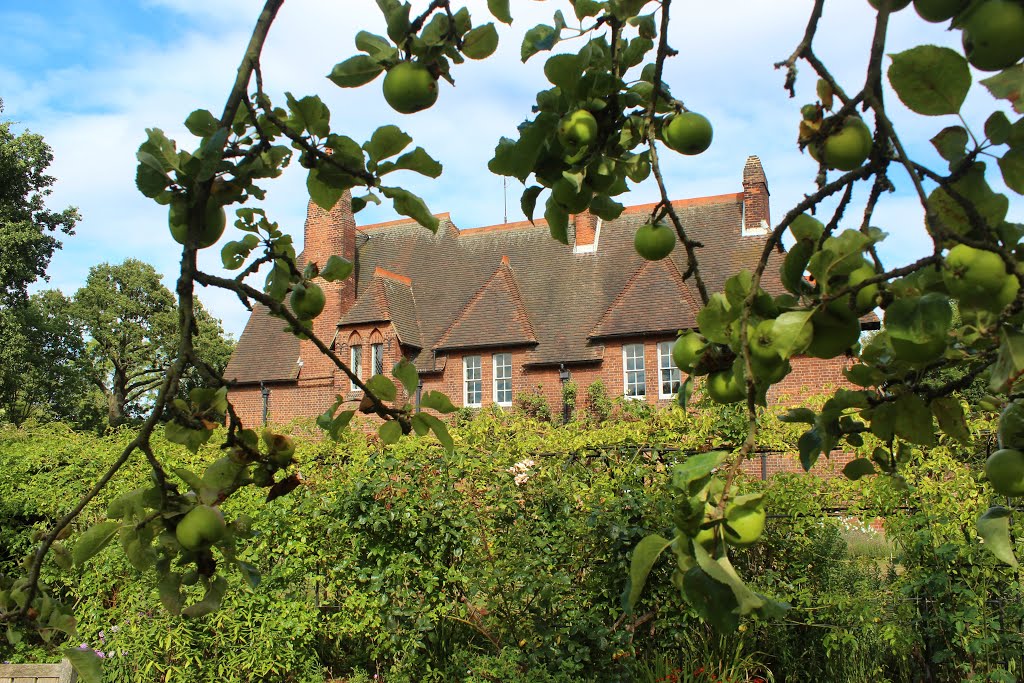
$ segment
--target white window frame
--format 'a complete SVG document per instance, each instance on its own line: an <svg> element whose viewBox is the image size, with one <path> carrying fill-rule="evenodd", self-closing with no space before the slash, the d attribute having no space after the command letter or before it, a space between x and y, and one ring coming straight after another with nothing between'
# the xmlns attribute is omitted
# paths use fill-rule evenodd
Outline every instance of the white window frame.
<svg viewBox="0 0 1024 683"><path fill-rule="evenodd" d="M350 347L350 369L355 376L361 380L363 378L362 371L362 344L357 344ZM351 391L361 393L362 391L353 381L351 384Z"/></svg>
<svg viewBox="0 0 1024 683"><path fill-rule="evenodd" d="M493 392L494 402L503 407L510 407L512 404L513 390L512 385L512 353L498 353L492 355L493 387ZM507 401L500 400L502 393L507 393ZM500 381L504 386L499 386Z"/></svg>
<svg viewBox="0 0 1024 683"><path fill-rule="evenodd" d="M672 359L672 354L673 341L664 341L657 344L658 354L658 390L660 399L673 399L676 395L681 385L681 372L675 365ZM667 380L670 386L675 385L675 391L665 394L664 389Z"/></svg>
<svg viewBox="0 0 1024 683"><path fill-rule="evenodd" d="M463 356L463 404L467 407L482 407L482 356ZM470 383L476 384L476 393L479 397L477 402L470 402Z"/></svg>
<svg viewBox="0 0 1024 683"><path fill-rule="evenodd" d="M645 400L646 394L645 349L642 343L626 344L622 346L623 362L623 382L625 398L631 400ZM632 387L642 388L642 392L630 393ZM632 369L630 361L632 361Z"/></svg>
<svg viewBox="0 0 1024 683"><path fill-rule="evenodd" d="M374 343L370 345L371 351L371 375L376 374L384 374L384 347L383 343Z"/></svg>

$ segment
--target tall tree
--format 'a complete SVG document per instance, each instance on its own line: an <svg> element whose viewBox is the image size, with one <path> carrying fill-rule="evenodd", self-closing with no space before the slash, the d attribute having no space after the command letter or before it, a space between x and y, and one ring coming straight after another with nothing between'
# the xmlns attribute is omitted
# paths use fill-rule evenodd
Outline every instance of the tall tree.
<svg viewBox="0 0 1024 683"><path fill-rule="evenodd" d="M178 322L175 298L152 266L136 259L128 259L119 265L101 264L91 268L85 285L74 296L75 311L87 337L85 363L88 379L103 395L107 408L107 422L112 428L123 424L147 407L147 397L159 385L177 350ZM231 352L231 342L225 339L219 322L203 310L196 315L197 333L197 355L218 371L223 369ZM196 377L191 380L197 384L200 380Z"/></svg>
<svg viewBox="0 0 1024 683"><path fill-rule="evenodd" d="M9 309L7 315L0 316L0 334L5 340L5 361L0 367L0 409L7 420L17 425L32 416L62 419L80 424L94 421L89 415L89 386L80 363L85 347L81 325L74 315L71 300L56 290L45 290L29 297L27 301Z"/></svg>
<svg viewBox="0 0 1024 683"><path fill-rule="evenodd" d="M73 228L80 217L76 208L67 208L61 211L51 211L45 205L45 198L51 194L55 179L45 173L53 159L52 151L40 135L26 131L16 135L12 132L12 121L0 120L0 243L5 247L0 252L0 302L5 308L26 299L28 286L37 279L46 277L45 273L54 252L62 245L57 237L58 233L73 234ZM0 113L4 104L0 99Z"/></svg>

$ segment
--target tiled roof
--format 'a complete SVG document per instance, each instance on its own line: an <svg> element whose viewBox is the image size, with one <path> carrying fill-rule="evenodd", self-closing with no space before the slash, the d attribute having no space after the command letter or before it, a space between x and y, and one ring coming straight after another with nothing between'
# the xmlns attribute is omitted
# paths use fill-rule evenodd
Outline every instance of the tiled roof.
<svg viewBox="0 0 1024 683"><path fill-rule="evenodd" d="M293 381L298 377L299 341L294 335L283 331L286 324L283 320L272 317L266 307L258 305L253 308L252 313L230 359L224 373L225 380L243 383L253 383L263 381Z"/></svg>
<svg viewBox="0 0 1024 683"><path fill-rule="evenodd" d="M519 288L506 256L502 256L500 264L491 277L469 301L459 316L454 320L435 345L436 349L478 348L484 346L511 346L538 343L523 303Z"/></svg>
<svg viewBox="0 0 1024 683"><path fill-rule="evenodd" d="M699 300L691 280L682 283L680 273L687 272L686 252L678 247L668 259L655 263L645 262L632 248L635 229L649 220L653 205L626 208L620 218L600 224L596 251L574 254L572 225L567 246L552 240L544 220L458 231L446 214L436 235L408 219L360 228L356 258L357 302L340 323L391 320L403 343L422 349L412 357L421 372L438 371L445 361L444 349L503 344L531 344L524 357L527 364L575 363L601 360L604 337L665 332L694 326ZM675 209L689 236L704 245L697 253L708 292L721 291L727 278L744 268L754 268L765 246L766 235L742 234L743 192L674 202ZM254 314L238 346L247 351L252 336L266 345L271 336L282 346L271 355L235 357L228 369L245 367L244 376L294 376L299 343L281 331L283 324L263 314ZM783 256L773 251L762 284L772 295L784 292L777 273ZM380 270L400 275L412 284L379 275ZM243 360L259 362L259 368L246 366Z"/></svg>
<svg viewBox="0 0 1024 683"><path fill-rule="evenodd" d="M690 329L697 326L696 316L699 309L698 298L685 283L675 263L670 259L644 262L606 311L589 335L591 339L635 335L638 331L672 333L682 329Z"/></svg>

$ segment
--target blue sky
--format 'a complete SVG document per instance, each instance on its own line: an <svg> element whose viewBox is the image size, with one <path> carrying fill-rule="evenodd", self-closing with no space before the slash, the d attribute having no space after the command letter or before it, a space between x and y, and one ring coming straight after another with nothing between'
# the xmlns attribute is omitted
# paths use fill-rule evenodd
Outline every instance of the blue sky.
<svg viewBox="0 0 1024 683"><path fill-rule="evenodd" d="M160 127L186 147L195 144L181 123L194 108L220 110L261 3L254 0L0 0L0 94L5 106L4 117L45 137L55 153L51 173L58 178L51 207L78 206L84 219L51 263L49 286L71 294L82 284L91 265L137 257L154 264L171 286L180 252L167 231L165 210L140 195L134 187L135 152L148 127ZM456 67L456 88L443 84L438 105L413 117L396 114L383 102L378 81L358 90L340 90L324 78L334 64L354 54L353 36L361 28L384 34L382 21L373 0L288 0L271 32L263 60L267 90L280 102L284 92L321 95L332 109L334 129L363 141L378 125L397 123L445 165L445 174L435 182L410 174L405 185L422 196L434 212L450 211L457 226L467 229L503 221L503 182L485 169L497 141L528 116L536 91L545 87L541 55L522 66L518 59L518 44L524 30L549 19L562 2L513 1L514 27L498 27L503 41L495 59ZM795 101L782 88L783 77L771 64L788 56L802 34L811 0L687 2L676 1L670 43L681 52L667 65L666 78L676 96L714 122L716 138L710 150L697 158L663 153L666 180L674 199L739 191L742 166L748 154L760 155L768 178L774 218L781 215L812 188L817 165L798 152L795 142L800 105L813 100L814 78L804 65ZM849 90L855 91L862 77L874 19L866 0L829 0L815 49ZM883 252L894 264L928 252L920 211L905 179L894 174L898 192L885 198L874 223L891 233ZM272 218L301 237L306 201L303 171L296 166L272 186L265 206ZM890 94L890 113L906 133L912 154L926 163L940 164L927 139L957 120L951 117L924 119L911 114ZM919 20L910 8L893 17L888 52L896 52L923 43L955 45L959 35ZM203 302L237 337L248 314L230 294L200 291ZM967 122L980 129L993 100L977 85L965 109ZM655 201L657 190L650 180L626 196L627 205ZM394 218L386 206L359 213L357 221L364 224ZM509 220L519 220L517 181L508 188ZM466 0L478 24L488 19L484 0ZM219 261L215 248L202 255L201 267L217 272ZM1021 221L1020 201L1015 201L1014 216Z"/></svg>

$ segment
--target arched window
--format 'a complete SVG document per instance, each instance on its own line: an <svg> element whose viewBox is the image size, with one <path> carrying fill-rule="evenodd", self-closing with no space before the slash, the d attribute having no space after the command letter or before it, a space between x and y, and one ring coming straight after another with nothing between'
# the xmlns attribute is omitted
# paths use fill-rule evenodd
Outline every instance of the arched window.
<svg viewBox="0 0 1024 683"><path fill-rule="evenodd" d="M353 374L361 380L364 376L362 366L363 349L361 336L357 332L353 332L349 338L350 360L349 367ZM361 391L358 386L352 383L351 390L356 392Z"/></svg>
<svg viewBox="0 0 1024 683"><path fill-rule="evenodd" d="M370 367L371 375L376 374L384 374L384 339L379 329L374 328L369 337L371 362Z"/></svg>

